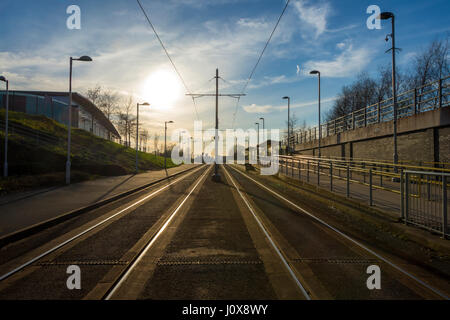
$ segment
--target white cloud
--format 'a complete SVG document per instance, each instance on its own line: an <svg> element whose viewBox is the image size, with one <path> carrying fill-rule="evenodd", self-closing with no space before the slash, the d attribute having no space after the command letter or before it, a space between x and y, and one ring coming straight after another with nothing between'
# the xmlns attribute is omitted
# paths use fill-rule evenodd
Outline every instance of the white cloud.
<svg viewBox="0 0 450 320"><path fill-rule="evenodd" d="M297 11L299 17L302 22L310 29L314 30L316 39L319 36L327 30L327 19L329 15L330 11L330 6L326 3L318 4L314 5L310 4L305 0L301 0L293 2L293 4Z"/></svg>
<svg viewBox="0 0 450 320"><path fill-rule="evenodd" d="M244 27L251 28L267 28L268 26L267 22L264 21L264 19L259 19L241 18L237 21L237 25Z"/></svg>
<svg viewBox="0 0 450 320"><path fill-rule="evenodd" d="M339 42L341 43L337 43L336 46L338 49L344 49L344 48L346 44L343 42Z"/></svg>
<svg viewBox="0 0 450 320"><path fill-rule="evenodd" d="M368 48L364 47L356 49L350 44L344 51L330 60L316 60L318 61L310 60L305 65L307 70L319 70L324 77L344 77L353 76L362 70L370 63L372 54Z"/></svg>
<svg viewBox="0 0 450 320"><path fill-rule="evenodd" d="M260 105L252 104L250 105L244 106L243 109L248 113L269 113L275 111L283 111L287 109L287 105L286 104L278 106L266 105ZM292 109L307 107L317 105L317 100L313 100L315 101L311 101L302 103L291 104L290 107ZM327 98L321 99L321 103L324 104L331 102L333 102L338 97L331 97Z"/></svg>
<svg viewBox="0 0 450 320"><path fill-rule="evenodd" d="M248 113L268 113L272 111L273 107L274 106L269 105L265 105L261 106L262 105L250 104L252 105L244 106L243 109Z"/></svg>

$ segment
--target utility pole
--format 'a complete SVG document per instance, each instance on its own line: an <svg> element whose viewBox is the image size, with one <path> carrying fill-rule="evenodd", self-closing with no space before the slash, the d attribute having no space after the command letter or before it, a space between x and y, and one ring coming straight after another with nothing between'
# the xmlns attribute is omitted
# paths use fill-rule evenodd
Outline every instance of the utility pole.
<svg viewBox="0 0 450 320"><path fill-rule="evenodd" d="M218 161L219 157L218 152L218 96L219 92L218 83L219 77L218 68L216 68L216 77L215 75L216 83L216 97L215 122L215 164L214 171L213 180L217 182L220 181L220 176L218 172Z"/></svg>
<svg viewBox="0 0 450 320"><path fill-rule="evenodd" d="M215 113L215 164L214 170L213 181L219 182L221 180L220 175L218 172L218 161L219 157L218 150L218 139L219 141L218 134L219 129L218 106L219 96L224 96L236 98L240 98L241 96L245 96L245 94L219 94L219 87L218 82L219 78L219 71L216 67L216 74L214 78L216 79L216 94L186 94L187 96L191 96L193 99L208 96L215 96L216 100Z"/></svg>

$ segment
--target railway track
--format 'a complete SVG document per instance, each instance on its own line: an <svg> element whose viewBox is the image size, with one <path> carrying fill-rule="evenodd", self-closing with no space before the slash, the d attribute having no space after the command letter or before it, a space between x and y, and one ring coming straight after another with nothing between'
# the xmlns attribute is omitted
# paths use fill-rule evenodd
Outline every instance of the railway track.
<svg viewBox="0 0 450 320"><path fill-rule="evenodd" d="M447 294L407 271L407 266L400 266L330 225L285 196L265 185L233 166L220 166L222 182L216 183L211 180L212 166L201 166L175 179L157 184L105 209L90 219L72 222L21 241L0 251L2 264L0 268L0 299L270 299L448 299ZM382 271L381 290L370 290L367 286L367 266L378 265ZM74 265L80 268L81 289L69 289L67 268ZM26 246L27 242L38 241L39 237L52 240L19 255L11 254L14 248Z"/></svg>

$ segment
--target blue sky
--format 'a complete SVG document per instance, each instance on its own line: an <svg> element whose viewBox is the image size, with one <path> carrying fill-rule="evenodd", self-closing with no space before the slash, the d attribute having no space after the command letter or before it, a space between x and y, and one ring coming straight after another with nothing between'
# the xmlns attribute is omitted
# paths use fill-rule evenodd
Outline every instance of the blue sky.
<svg viewBox="0 0 450 320"><path fill-rule="evenodd" d="M68 56L90 55L95 61L88 63L75 63L74 68L74 90L81 92L98 84L126 95L132 94L137 101L147 100L152 106L140 114L145 126L154 132L163 130L163 120L174 120L176 127L191 129L196 118L192 101L184 95L186 91L177 77L135 0L83 1L46 0L38 1L2 0L0 4L0 72L10 79L12 89L67 90ZM300 122L315 126L317 119L317 78L307 74L310 69L317 68L322 72L322 96L323 114L331 106L342 85L351 83L359 72L364 71L376 76L378 66L390 62L390 55L383 53L391 45L383 40L390 31L390 23L383 22L381 30L369 30L366 26L367 15L366 10L369 5L378 5L382 10L396 13L396 45L404 50L398 56L399 65L405 69L415 55L434 39L446 37L450 31L448 15L450 4L449 0L417 1L412 0L370 1L332 1L292 0L255 74L238 106L235 127L244 128L252 127L259 117L265 117L267 128L284 128L287 112L283 96L290 95L292 108ZM222 93L239 93L242 88L285 4L284 0L141 0L144 6L190 90L194 92L214 92L214 81L209 81L214 75L216 66L225 81L220 83ZM220 98L220 128L231 128L236 104L234 99ZM214 98L202 98L196 103L205 128L212 126L214 121ZM66 25L66 7L76 3L81 9L81 30L67 30ZM301 71L297 75L297 64Z"/></svg>

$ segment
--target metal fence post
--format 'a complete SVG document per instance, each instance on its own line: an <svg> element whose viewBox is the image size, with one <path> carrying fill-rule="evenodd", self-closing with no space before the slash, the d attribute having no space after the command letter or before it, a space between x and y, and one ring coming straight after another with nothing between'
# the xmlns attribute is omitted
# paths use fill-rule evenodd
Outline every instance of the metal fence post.
<svg viewBox="0 0 450 320"><path fill-rule="evenodd" d="M439 94L439 108L442 108L442 79L439 79L439 86L438 90Z"/></svg>
<svg viewBox="0 0 450 320"><path fill-rule="evenodd" d="M347 184L346 193L347 198L351 197L350 196L350 168L349 164L347 164L346 183Z"/></svg>
<svg viewBox="0 0 450 320"><path fill-rule="evenodd" d="M293 179L294 177L294 160L292 157L291 162L291 175Z"/></svg>
<svg viewBox="0 0 450 320"><path fill-rule="evenodd" d="M310 175L309 170L309 166L310 168L309 164L309 160L307 160L307 181L309 184L309 173Z"/></svg>
<svg viewBox="0 0 450 320"><path fill-rule="evenodd" d="M367 127L367 107L365 107L364 110L364 127Z"/></svg>
<svg viewBox="0 0 450 320"><path fill-rule="evenodd" d="M400 186L401 204L400 202L401 208L401 219L404 219L405 215L404 200L405 196L404 191L404 180L403 169L401 169L400 172Z"/></svg>
<svg viewBox="0 0 450 320"><path fill-rule="evenodd" d="M379 101L377 105L377 122L380 123L381 119L381 101Z"/></svg>
<svg viewBox="0 0 450 320"><path fill-rule="evenodd" d="M405 203L404 205L405 211L404 220L405 224L407 224L409 213L409 174L407 171L405 174L405 200L404 198Z"/></svg>
<svg viewBox="0 0 450 320"><path fill-rule="evenodd" d="M369 205L372 206L373 206L373 198L372 181L372 168L370 168L369 171Z"/></svg>
<svg viewBox="0 0 450 320"><path fill-rule="evenodd" d="M418 112L417 97L417 88L414 88L414 114L417 114Z"/></svg>
<svg viewBox="0 0 450 320"><path fill-rule="evenodd" d="M363 182L366 183L366 176L365 167L365 163L363 163L363 173L362 171L363 177Z"/></svg>
<svg viewBox="0 0 450 320"><path fill-rule="evenodd" d="M352 128L354 131L355 127L355 116L353 111L352 113Z"/></svg>
<svg viewBox="0 0 450 320"><path fill-rule="evenodd" d="M320 186L320 160L317 160L317 185Z"/></svg>
<svg viewBox="0 0 450 320"><path fill-rule="evenodd" d="M333 189L333 165L331 161L330 163L330 190L332 193Z"/></svg>
<svg viewBox="0 0 450 320"><path fill-rule="evenodd" d="M380 186L383 187L383 171L384 173L383 169L383 165L381 165L381 167L380 172L381 170L380 177Z"/></svg>
<svg viewBox="0 0 450 320"><path fill-rule="evenodd" d="M445 240L447 233L447 176L443 175L442 178L442 198L443 196L442 205L442 229L443 237Z"/></svg>

